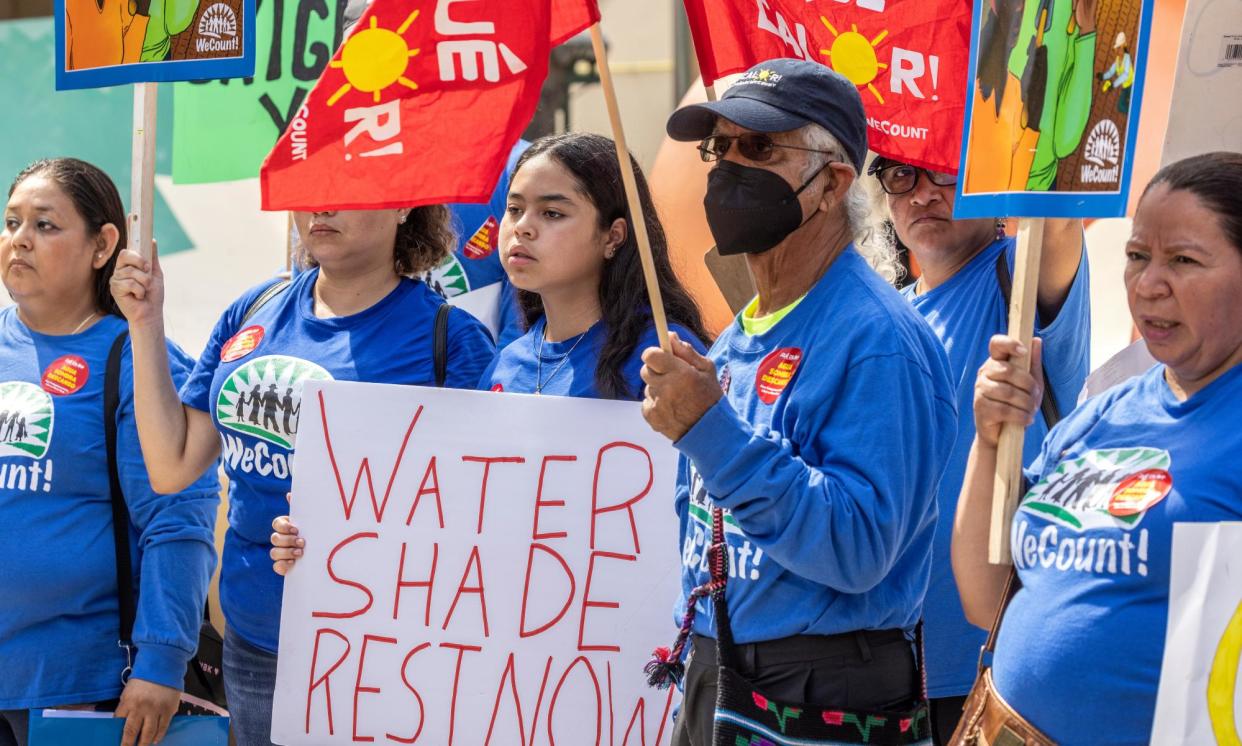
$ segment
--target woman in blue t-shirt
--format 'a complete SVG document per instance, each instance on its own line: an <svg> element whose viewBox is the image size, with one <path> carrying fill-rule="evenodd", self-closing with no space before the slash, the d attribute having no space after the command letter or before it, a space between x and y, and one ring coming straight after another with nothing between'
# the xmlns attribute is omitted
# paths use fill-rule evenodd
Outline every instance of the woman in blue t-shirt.
<svg viewBox="0 0 1242 746"><path fill-rule="evenodd" d="M0 311L0 599L0 746L26 745L29 710L50 707L113 710L127 719L122 744L160 741L177 706L187 663L196 650L203 605L215 560L212 529L219 497L214 465L209 458L169 494L157 494L149 483L135 427L134 382L129 344L124 340L126 322L108 290L118 247L125 245L127 223L120 196L109 177L93 165L72 158L36 161L19 174L10 188L0 240L0 262L4 285L16 304ZM115 346L120 355L115 381L119 396L115 411L117 473L128 516L132 577L138 581L131 650L118 647L121 629L104 403L108 364ZM178 381L184 380L193 361L174 344L162 342L148 353Z"/></svg>
<svg viewBox="0 0 1242 746"><path fill-rule="evenodd" d="M456 246L448 211L443 205L407 209L295 212L293 217L312 269L301 273L283 290L269 282L246 293L224 312L191 376L179 392L158 352L163 340L163 279L157 258L149 262L132 252L122 253L112 290L129 319L135 352L138 426L155 487L176 490L198 469L223 453L225 473L229 476L229 520L221 572L221 601L226 617L224 676L238 746L269 743L283 579L271 572L268 557L272 521L287 510L286 496L305 380L344 380L432 386L437 382L434 327L444 301L423 282L409 278L440 263ZM495 352L488 331L466 312L448 313L443 384L456 388L472 388Z"/></svg>
<svg viewBox="0 0 1242 746"><path fill-rule="evenodd" d="M1089 401L1051 430L1027 475L1033 486L1021 501L1010 531L1013 560L1021 586L1005 609L990 673L999 694L1033 726L1063 745L1147 744L1150 740L1167 625L1173 523L1242 520L1242 476L1234 465L1242 444L1242 296L1242 153L1211 153L1176 162L1157 173L1141 198L1127 245L1125 279L1130 311L1149 349L1161 364ZM975 417L977 432L956 517L951 558L966 615L977 626L990 626L1003 597L1009 570L986 562L998 435L1004 422L1030 424L1042 395L1038 345L1032 351L1031 374L1009 362L1021 351L1016 340L998 335L976 382ZM971 728L975 713L966 711L962 727Z"/></svg>
<svg viewBox="0 0 1242 746"><path fill-rule="evenodd" d="M632 229L614 142L606 137L588 133L570 133L540 138L521 156L514 171L500 233L501 262L514 287L529 331L504 348L479 381L480 388L506 392L633 400L642 399L641 351L657 344L637 242ZM631 158L662 298L671 330L700 351L707 336L696 303L675 276L669 261L667 242L640 168Z"/></svg>

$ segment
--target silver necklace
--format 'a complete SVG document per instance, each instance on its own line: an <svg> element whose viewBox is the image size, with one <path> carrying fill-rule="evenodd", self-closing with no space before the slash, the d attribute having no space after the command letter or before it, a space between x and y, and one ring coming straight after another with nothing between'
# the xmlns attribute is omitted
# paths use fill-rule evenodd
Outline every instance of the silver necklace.
<svg viewBox="0 0 1242 746"><path fill-rule="evenodd" d="M537 378L534 394L539 395L545 385L551 382L559 371L565 364L582 339L589 333L590 328L579 335L567 352L561 357L555 368L553 368L546 382L542 377L542 351L546 329L546 325L538 337L538 344L536 349L537 367Z"/></svg>

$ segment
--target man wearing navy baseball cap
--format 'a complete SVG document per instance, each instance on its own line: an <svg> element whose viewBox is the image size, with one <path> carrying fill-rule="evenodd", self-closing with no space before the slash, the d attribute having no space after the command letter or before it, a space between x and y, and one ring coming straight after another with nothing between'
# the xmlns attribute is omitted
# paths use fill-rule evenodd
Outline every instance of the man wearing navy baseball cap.
<svg viewBox="0 0 1242 746"><path fill-rule="evenodd" d="M713 722L748 723L742 732L795 739L822 737L827 724L834 742L863 743L852 721L868 727L872 742L915 743L928 736L914 640L927 587L938 483L954 438L956 411L944 349L927 325L859 253L869 205L857 182L867 148L864 110L856 86L824 65L782 58L749 69L718 102L688 106L672 113L667 130L675 140L699 140L703 159L713 163L703 206L720 253L744 253L759 293L703 357L679 339L668 354L655 347L644 352L645 418L681 452L675 502L681 528L683 590L676 612L691 634L663 658L667 670L677 676L676 655L688 647L683 706L673 735L674 746L711 746ZM734 646L734 666L756 695L752 708L717 711L717 617L711 597L695 591L712 583L712 527L719 508L728 563L725 598ZM882 712L905 730L880 733ZM922 712L912 719L894 713Z"/></svg>

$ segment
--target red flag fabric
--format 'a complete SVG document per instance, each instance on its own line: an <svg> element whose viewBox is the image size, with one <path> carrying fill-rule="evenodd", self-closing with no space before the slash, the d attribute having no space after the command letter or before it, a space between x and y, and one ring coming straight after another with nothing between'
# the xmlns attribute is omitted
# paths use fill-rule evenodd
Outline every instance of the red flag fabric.
<svg viewBox="0 0 1242 746"><path fill-rule="evenodd" d="M684 0L704 84L711 84L723 76L745 70L767 59L795 57L828 65L858 85L868 117L870 149L880 154L939 171L957 172L967 85L972 5L970 0Z"/></svg>
<svg viewBox="0 0 1242 746"><path fill-rule="evenodd" d="M557 46L589 27L599 22L601 17L596 0L552 0L551 40L552 46Z"/></svg>
<svg viewBox="0 0 1242 746"><path fill-rule="evenodd" d="M297 115L261 167L262 207L268 210L369 209L452 202L487 201L511 149L533 115L547 70L552 30L550 0L373 0L320 78ZM561 33L574 27L561 19ZM552 0L568 8L568 0Z"/></svg>

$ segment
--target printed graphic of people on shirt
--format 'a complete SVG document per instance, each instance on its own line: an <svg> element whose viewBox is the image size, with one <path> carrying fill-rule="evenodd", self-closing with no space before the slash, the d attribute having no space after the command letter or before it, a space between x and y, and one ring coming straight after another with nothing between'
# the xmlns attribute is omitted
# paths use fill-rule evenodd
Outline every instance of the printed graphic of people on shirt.
<svg viewBox="0 0 1242 746"><path fill-rule="evenodd" d="M1054 187L1060 161L1074 154L1080 145L1091 111L1095 57L1097 0L996 0L987 8L980 33L975 95L963 189L967 194L1009 191L1048 191Z"/></svg>
<svg viewBox="0 0 1242 746"><path fill-rule="evenodd" d="M4 433L0 435L0 439L6 442L15 441L23 441L27 438L26 417L20 412L6 412L0 413L0 432Z"/></svg>
<svg viewBox="0 0 1242 746"><path fill-rule="evenodd" d="M273 354L242 363L227 377L216 399L216 416L221 426L234 431L250 435L286 449L292 449L296 436L301 408L302 384L308 380L332 380L332 376L322 367L302 359Z"/></svg>
<svg viewBox="0 0 1242 746"><path fill-rule="evenodd" d="M27 382L11 381L0 384L0 456L22 456L42 458L49 446L54 418L54 411L51 396L38 386Z"/></svg>
<svg viewBox="0 0 1242 746"><path fill-rule="evenodd" d="M171 38L190 27L199 8L200 0L65 0L66 66L72 70L163 60L167 58L171 47Z"/></svg>
<svg viewBox="0 0 1242 746"><path fill-rule="evenodd" d="M1128 114L1132 87L1135 74L1133 60L1128 48L1126 35L1123 30L1117 34L1114 44L1115 58L1113 64L1104 72L1098 76L1102 83L1100 90L1105 93L1114 88L1120 91L1117 103L1117 111L1123 115Z"/></svg>

